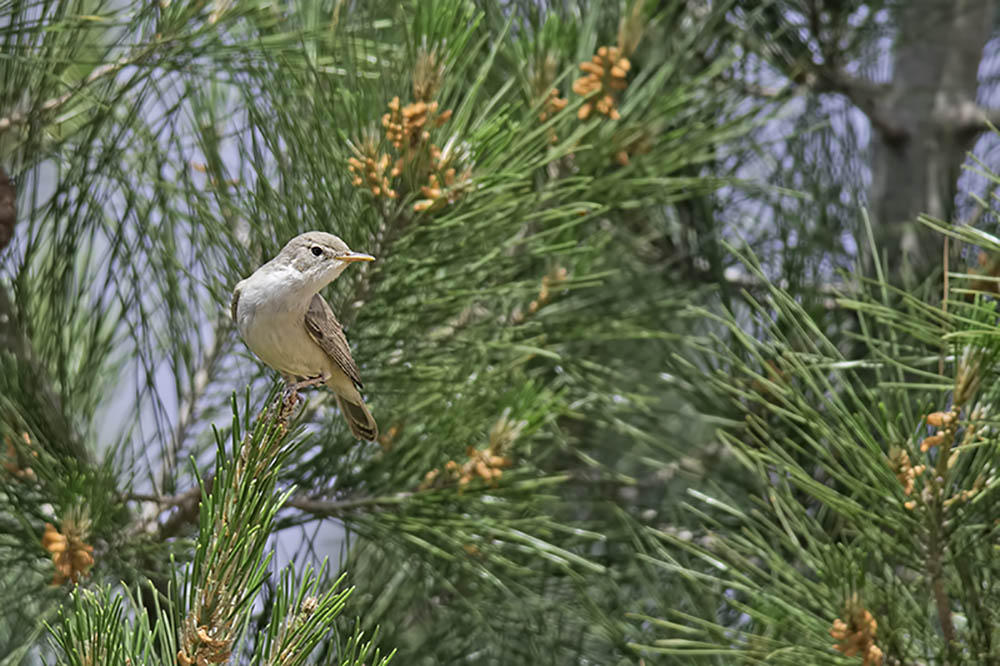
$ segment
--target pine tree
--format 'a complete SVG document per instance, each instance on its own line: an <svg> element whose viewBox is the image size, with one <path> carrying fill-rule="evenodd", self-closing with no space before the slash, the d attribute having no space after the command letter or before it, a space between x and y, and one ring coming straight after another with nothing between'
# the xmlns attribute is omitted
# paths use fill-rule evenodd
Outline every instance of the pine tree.
<svg viewBox="0 0 1000 666"><path fill-rule="evenodd" d="M630 658L629 596L645 582L636 577L632 507L621 505L622 493L646 492L639 461L662 457L659 435L676 391L663 392L660 363L690 326L681 320L691 291L651 255L661 237L688 244L670 205L720 186L714 165L746 137L755 112L713 81L732 62L723 7L709 10L680 3L587 4L547 7L441 0L387 3L160 2L121 6L82 1L10 5L1 32L5 85L0 104L2 163L12 178L0 183L0 341L0 425L5 446L0 492L2 596L0 642L7 663L169 663L380 663L369 640L404 663L594 663ZM227 312L231 288L293 236L310 228L332 231L379 260L342 276L325 294L347 329L382 436L375 445L354 442L327 394L310 392L303 407L278 407L275 376L240 343ZM271 571L272 550L295 567Z"/></svg>
<svg viewBox="0 0 1000 666"><path fill-rule="evenodd" d="M997 393L996 279L986 258L1000 250L996 235L925 218L922 223L959 243L971 261L952 270L943 303L930 293L899 290L888 284L884 273L837 299L837 306L855 314L864 355L849 357L787 289L768 283L758 264L745 257L767 292L726 314L706 312L727 335L726 344L705 344L702 365L687 364L688 379L730 399L714 405L728 421L719 436L752 485L740 490L722 483L688 492L692 530L665 525L647 527L645 563L662 578L682 578L690 588L688 599L662 598L637 617L648 631L639 649L689 662L695 656L717 663L739 663L988 664L997 662L995 610L998 590L993 576L996 522L996 439L993 414Z"/></svg>

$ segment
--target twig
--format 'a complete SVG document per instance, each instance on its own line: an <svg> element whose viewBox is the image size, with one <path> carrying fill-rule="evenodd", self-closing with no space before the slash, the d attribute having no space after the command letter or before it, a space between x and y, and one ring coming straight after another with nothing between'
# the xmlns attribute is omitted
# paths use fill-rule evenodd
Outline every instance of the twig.
<svg viewBox="0 0 1000 666"><path fill-rule="evenodd" d="M156 534L161 540L173 537L179 534L185 525L196 522L201 496L201 487L195 486L183 492L172 496L163 496L141 493L128 493L120 496L120 500L151 503L155 505L155 517L170 509L178 508L160 527ZM299 510L317 517L329 518L342 516L363 509L386 509L398 506L413 498L414 492L402 492L394 495L375 497L359 497L336 500L318 499L303 495L293 496L282 506ZM210 492L213 478L207 478L205 483ZM144 530L137 528L136 533Z"/></svg>
<svg viewBox="0 0 1000 666"><path fill-rule="evenodd" d="M165 511L177 507L178 511L167 519L158 529L158 535L161 540L176 536L186 524L195 522L197 518L201 496L201 487L196 485L181 493L170 496L164 496L156 494L128 493L119 496L122 501L135 501L152 503L157 505L149 510L133 529L134 534L146 531L149 525L155 524L160 515ZM210 490L215 476L211 476L204 480L205 488Z"/></svg>
<svg viewBox="0 0 1000 666"><path fill-rule="evenodd" d="M351 512L357 509L367 507L387 507L400 505L413 497L413 492L404 492L389 496L352 498L340 500L328 500L312 499L308 497L292 497L286 502L285 506L298 509L314 515L329 517Z"/></svg>
<svg viewBox="0 0 1000 666"><path fill-rule="evenodd" d="M931 578L931 585L938 617L949 652L953 649L953 644L955 637L955 631L952 619L951 603L947 592L945 588L941 560L941 549L940 536L936 528L932 528L928 546L928 573Z"/></svg>
<svg viewBox="0 0 1000 666"><path fill-rule="evenodd" d="M863 292L859 284L851 282L827 282L808 286L798 285L799 289L823 298L823 305L828 310L833 310L841 307L837 300L840 296L855 297L861 296ZM743 272L733 267L724 270L721 275L721 281L727 286L740 288L752 293L765 294L773 287L769 283L755 276ZM707 283L719 283L719 277L713 272L692 269L686 274ZM775 285L781 288L787 287L780 282Z"/></svg>
<svg viewBox="0 0 1000 666"><path fill-rule="evenodd" d="M161 509L164 509L179 505L188 500L195 489L189 489L183 493L169 496L165 496L156 494L130 492L119 496L119 501L132 501L153 503L159 505Z"/></svg>
<svg viewBox="0 0 1000 666"><path fill-rule="evenodd" d="M95 68L82 82L62 95L45 100L37 109L16 111L0 119L0 133L4 132L14 126L24 124L34 117L36 112L45 112L57 109L71 100L75 94L85 87L106 76L116 73L122 69L137 62L150 53L155 47L148 46L132 54L124 56L113 62L105 64Z"/></svg>
<svg viewBox="0 0 1000 666"><path fill-rule="evenodd" d="M949 266L950 236L944 236L942 265L943 263L943 274L942 301L941 308L944 315L947 316L948 305L949 283ZM939 358L938 375L944 375L944 366L946 351L946 342L942 339L942 352Z"/></svg>
<svg viewBox="0 0 1000 666"><path fill-rule="evenodd" d="M938 108L934 112L933 119L945 130L960 134L977 134L988 130L1000 124L1000 109L979 106L974 100L965 99L960 101L951 103Z"/></svg>

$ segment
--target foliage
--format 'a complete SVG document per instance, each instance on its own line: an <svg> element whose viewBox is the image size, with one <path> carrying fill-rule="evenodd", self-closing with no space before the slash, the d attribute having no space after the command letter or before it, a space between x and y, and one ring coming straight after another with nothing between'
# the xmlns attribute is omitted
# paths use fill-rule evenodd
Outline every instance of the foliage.
<svg viewBox="0 0 1000 666"><path fill-rule="evenodd" d="M747 319L734 314L710 315L729 332L730 345L706 344L704 368L688 366L692 382L708 382L743 418L721 433L727 452L739 462L754 485L749 504L723 487L690 492L686 508L698 518L699 530L648 529L645 560L662 575L682 577L709 599L701 608L670 603L639 617L655 636L641 648L652 653L713 657L716 662L843 663L843 655L859 657L865 663L991 663L997 658L994 610L998 593L991 570L997 480L994 406L998 355L995 290L974 266L951 274L951 290L945 304L935 304L928 295L896 290L875 279L861 291L838 298L837 305L857 317L857 335L865 353L852 359L825 333L787 290L768 283L758 267L754 272L768 290L750 302L753 334L747 330ZM955 228L928 220L939 230L992 254L1000 248L996 238L973 228Z"/></svg>
<svg viewBox="0 0 1000 666"><path fill-rule="evenodd" d="M319 662L372 659L341 610L407 663L508 663L513 658L569 663L628 659L624 610L634 571L622 493L646 491L642 461L663 455L657 431L678 415L675 387L664 389L659 365L692 323L679 319L692 287L674 282L717 238L704 218L688 226L678 203L704 197L723 183L716 169L758 120L733 92L708 85L732 62L724 6L706 12L683 3L479 6L462 0L379 3L159 2L135 6L84 0L11 4L1 32L5 89L0 100L0 157L14 178L20 208L13 242L2 254L0 419L7 448L0 495L2 595L27 601L0 609L0 642L11 664L41 656L74 660L123 654L218 658L247 653L263 660L300 631ZM328 297L348 331L383 438L371 446L351 441L327 395L310 393L281 449L265 423L239 423L271 403L275 378L239 342L228 316L229 290L296 232L329 229L379 261L340 277ZM303 577L272 577L264 552L288 549ZM304 595L319 599L313 619L287 625ZM39 640L47 620L57 629L54 655ZM53 565L82 588L51 587ZM344 552L339 562L317 566L334 541ZM713 275L723 268L718 252L708 264ZM229 403L249 386L239 410Z"/></svg>
<svg viewBox="0 0 1000 666"><path fill-rule="evenodd" d="M351 590L339 590L343 576L326 591L318 589L325 572L307 569L299 579L289 566L283 571L265 631L255 635L246 633L246 624L268 572L270 556L265 551L275 515L288 495L275 494L275 483L283 460L291 451L287 444L288 419L296 406L296 396L287 396L271 405L274 413L263 412L241 440L238 411L235 406L231 448L218 441L216 472L209 489L203 490L199 529L192 562L185 570L181 582L170 585L169 596L144 608L140 596L127 590L117 595L109 586L93 591L78 586L72 592L72 611L59 610L60 620L54 639L66 663L81 666L96 663L222 663L244 653L251 664L301 665L332 630L334 620L343 611ZM357 630L346 642L334 635L340 664L388 663Z"/></svg>

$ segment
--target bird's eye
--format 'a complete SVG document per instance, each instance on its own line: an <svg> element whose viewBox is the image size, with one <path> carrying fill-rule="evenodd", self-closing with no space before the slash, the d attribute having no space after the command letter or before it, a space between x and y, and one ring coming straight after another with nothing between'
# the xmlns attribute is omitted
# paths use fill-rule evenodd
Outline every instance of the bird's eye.
<svg viewBox="0 0 1000 666"><path fill-rule="evenodd" d="M317 246L312 246L311 251L313 255L318 257L322 255L323 251L321 247Z"/></svg>

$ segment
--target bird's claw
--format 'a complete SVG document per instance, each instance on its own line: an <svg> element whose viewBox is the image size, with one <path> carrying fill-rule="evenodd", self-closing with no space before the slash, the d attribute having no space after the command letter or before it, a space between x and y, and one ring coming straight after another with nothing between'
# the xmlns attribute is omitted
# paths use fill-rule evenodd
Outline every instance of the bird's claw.
<svg viewBox="0 0 1000 666"><path fill-rule="evenodd" d="M324 384L328 378L325 374L321 374L314 377L308 378L298 382L292 383L287 386L286 390L295 393L302 389Z"/></svg>

